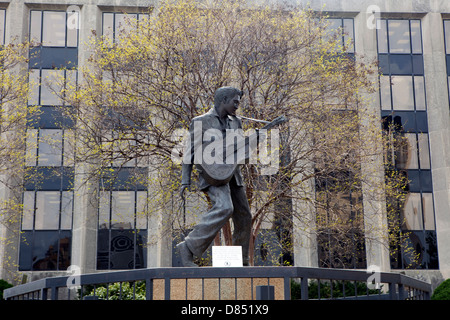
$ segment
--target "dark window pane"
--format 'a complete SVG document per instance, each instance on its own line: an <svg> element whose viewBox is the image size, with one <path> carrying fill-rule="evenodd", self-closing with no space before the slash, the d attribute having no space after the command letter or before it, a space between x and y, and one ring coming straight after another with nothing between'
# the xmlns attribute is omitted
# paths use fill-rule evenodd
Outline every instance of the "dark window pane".
<svg viewBox="0 0 450 320"><path fill-rule="evenodd" d="M71 111L74 109L67 109L71 107L65 107L64 111L61 110L61 108L49 106L40 106L38 115L31 116L28 120L28 126L38 129L38 128L49 129L56 129L73 127L74 123L70 117L65 117L63 112Z"/></svg>
<svg viewBox="0 0 450 320"><path fill-rule="evenodd" d="M413 73L412 59L410 54L400 54L398 55L389 55L390 73L394 75L409 75Z"/></svg>
<svg viewBox="0 0 450 320"><path fill-rule="evenodd" d="M97 252L97 269L100 270L105 270L109 269L109 242L110 244L109 237L109 230L105 229L100 229L102 230L98 230Z"/></svg>
<svg viewBox="0 0 450 320"><path fill-rule="evenodd" d="M389 59L389 55L387 54L381 54L378 56L379 64L380 71L384 77L390 74Z"/></svg>
<svg viewBox="0 0 450 320"><path fill-rule="evenodd" d="M421 133L423 133L428 132L427 115L428 114L424 111L420 111L422 112L416 112L416 132Z"/></svg>
<svg viewBox="0 0 450 320"><path fill-rule="evenodd" d="M26 271L31 270L32 266L32 250L33 236L33 232L31 231L24 231L21 235L20 247L19 256L19 270L22 271Z"/></svg>
<svg viewBox="0 0 450 320"><path fill-rule="evenodd" d="M110 269L134 269L134 251L135 247L134 242L134 232L131 230L111 230L111 243L110 250L111 248L110 263Z"/></svg>
<svg viewBox="0 0 450 320"><path fill-rule="evenodd" d="M30 50L30 60L29 64L30 68L44 68L48 69L55 68L67 68L69 69L77 67L78 63L78 48L52 47L37 47Z"/></svg>
<svg viewBox="0 0 450 320"><path fill-rule="evenodd" d="M32 265L33 270L57 270L58 264L59 231L36 231L35 234L33 244L33 267Z"/></svg>
<svg viewBox="0 0 450 320"><path fill-rule="evenodd" d="M421 189L424 192L432 192L432 179L431 170L422 170L420 175Z"/></svg>
<svg viewBox="0 0 450 320"><path fill-rule="evenodd" d="M426 249L426 256L428 267L428 269L439 269L438 255L437 246L436 232L434 231L426 231L425 233Z"/></svg>
<svg viewBox="0 0 450 320"><path fill-rule="evenodd" d="M413 112L411 111L396 111L394 112L382 111L382 118L385 119L385 127L389 124L393 124L399 127L404 132L411 132L424 133L428 131L427 120L427 116L426 112L422 111Z"/></svg>
<svg viewBox="0 0 450 320"><path fill-rule="evenodd" d="M450 54L448 54L447 53L446 58L447 74L450 75Z"/></svg>
<svg viewBox="0 0 450 320"><path fill-rule="evenodd" d="M420 172L417 170L408 170L407 173L407 177L409 181L408 187L410 192L420 192L421 190Z"/></svg>
<svg viewBox="0 0 450 320"><path fill-rule="evenodd" d="M404 132L415 132L416 130L415 120L415 116L414 112L395 112L394 115L394 123L397 124L401 125L401 128L402 126Z"/></svg>
<svg viewBox="0 0 450 320"><path fill-rule="evenodd" d="M426 262L425 255L426 251L424 231L411 231L406 234L408 236L405 243L403 249L402 247L403 268L423 269L426 268Z"/></svg>
<svg viewBox="0 0 450 320"><path fill-rule="evenodd" d="M136 237L136 242L135 263L135 268L146 268L147 266L147 249L146 251L147 243L147 232L148 231L145 230L137 232Z"/></svg>
<svg viewBox="0 0 450 320"><path fill-rule="evenodd" d="M421 55L413 55L412 57L413 71L415 75L423 75L424 73L423 60L423 56Z"/></svg>
<svg viewBox="0 0 450 320"><path fill-rule="evenodd" d="M71 248L72 232L70 231L61 231L60 233L59 246L59 254L58 259L59 263L58 268L59 266L59 270L67 270L67 269L71 264Z"/></svg>
<svg viewBox="0 0 450 320"><path fill-rule="evenodd" d="M97 269L101 270L110 269L125 269L142 268L146 267L146 245L147 231L142 231L136 232L133 230L116 230L100 229L98 233L97 262Z"/></svg>
<svg viewBox="0 0 450 320"><path fill-rule="evenodd" d="M30 191L35 190L60 191L58 190L69 190L73 187L74 173L74 169L70 167L27 167L26 170L25 189Z"/></svg>

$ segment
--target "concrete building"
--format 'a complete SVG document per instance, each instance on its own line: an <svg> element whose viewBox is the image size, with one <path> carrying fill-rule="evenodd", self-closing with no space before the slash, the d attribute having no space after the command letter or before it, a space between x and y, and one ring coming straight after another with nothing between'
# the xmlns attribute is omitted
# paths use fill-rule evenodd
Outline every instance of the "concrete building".
<svg viewBox="0 0 450 320"><path fill-rule="evenodd" d="M402 166L411 181L407 203L403 213L408 223L405 228L411 232L410 242L420 255L421 259L414 269L403 269L408 258L401 250L396 260L390 258L388 249L378 244L366 243L367 265L375 265L385 271L403 271L436 283L450 276L450 252L446 246L450 244L450 104L449 96L450 72L450 3L436 0L427 1L421 0L371 0L353 1L343 0L301 1L292 2L310 5L315 10L326 10L337 26L343 26L354 40L354 51L371 59L379 59L382 75L379 79L381 89L373 95L373 110L382 118L401 124L401 130L410 143L408 149L410 156ZM79 266L82 273L119 269L167 266L172 265L170 237L146 246L142 246L151 236L161 232L158 221L145 221L137 217L142 198L151 190L148 186L136 186L134 190L115 188L103 192L99 198L94 199L87 193L71 191L80 183L77 173L82 168L70 162L70 150L64 147L64 138L70 127L53 121L59 101L43 86L32 94L29 104L43 105L43 114L39 121L30 124L29 131L35 139L36 150L27 150L39 154L37 160L26 165L49 177L49 168L61 170L58 178L48 178L39 188L30 182L25 184L23 203L27 209L20 223L20 234L14 235L6 227L0 227L1 237L15 239L14 245L0 247L0 278L8 278L8 271L14 269L28 275L29 280L61 274L71 265ZM12 0L0 2L0 41L2 45L16 37L23 40L32 39L42 43L38 57L30 63L31 75L36 81L61 74L68 79L77 78L76 69L84 64L89 55L85 44L94 29L98 35L115 29L126 12L138 18L155 4L156 0L107 0L91 1L83 0L65 1L61 0L29 1ZM300 266L320 266L317 243L295 231L294 263ZM57 152L45 142L45 137L52 137L64 151ZM79 15L79 25L72 25L74 14ZM9 193L2 188L0 196L7 199ZM126 211L126 218L114 217L119 212ZM6 263L7 257L12 257L13 265ZM75 68L67 71L56 70L65 67Z"/></svg>

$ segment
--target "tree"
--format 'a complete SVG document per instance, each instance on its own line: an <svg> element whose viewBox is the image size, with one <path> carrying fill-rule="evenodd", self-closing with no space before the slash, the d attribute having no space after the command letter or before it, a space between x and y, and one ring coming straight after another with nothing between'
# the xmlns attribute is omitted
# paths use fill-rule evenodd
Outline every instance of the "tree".
<svg viewBox="0 0 450 320"><path fill-rule="evenodd" d="M29 118L38 114L38 107L27 107L27 101L29 94L29 89L33 84L29 83L27 66L31 44L26 42L19 43L14 41L0 48L0 226L1 230L0 237L0 243L3 248L9 248L18 246L16 242L22 208L22 188L24 175L26 174L24 165L28 156L25 152L26 138L26 125ZM7 249L0 254L1 265L14 267L15 263Z"/></svg>
<svg viewBox="0 0 450 320"><path fill-rule="evenodd" d="M383 155L381 125L371 112L367 96L375 91L376 62L346 52L351 43L342 43L342 30L329 31L326 15L297 7L249 6L243 1L224 1L199 4L192 0L161 1L147 19L129 22L114 39L94 35L91 46L92 56L87 65L80 70L82 80L74 87L67 86L64 90L67 116L73 118L77 161L89 165L89 177L95 179L105 175L105 168L120 167L133 161L147 165L155 174L140 176L137 169L136 180L153 177L151 207L156 212L167 209L179 187L180 179L179 162L181 158L180 139L192 118L212 107L215 89L225 85L232 85L244 91L241 114L261 119L272 119L283 113L290 122L274 131L260 149L260 161L244 165L247 192L253 213L251 250L255 250L256 239L263 224L271 225L277 236L283 264L291 263L293 219L300 221L314 237L326 238L323 246L333 246L324 251L341 251L339 264L330 260L325 263L347 267L356 256L348 243L364 243L364 238L385 239L385 225L365 233L367 226L362 210L363 187L370 192L369 201L384 201L387 192L396 195L399 176L394 173L384 188L372 176L379 166L363 172L360 164ZM182 210L174 210L164 218L169 228L189 229L189 220L206 202L205 196L196 192L188 203L186 216ZM254 129L258 124L245 121L245 129ZM374 214L385 215L386 207ZM317 215L306 214L310 210L317 211ZM268 156L262 156L268 144ZM229 243L226 230L224 241Z"/></svg>

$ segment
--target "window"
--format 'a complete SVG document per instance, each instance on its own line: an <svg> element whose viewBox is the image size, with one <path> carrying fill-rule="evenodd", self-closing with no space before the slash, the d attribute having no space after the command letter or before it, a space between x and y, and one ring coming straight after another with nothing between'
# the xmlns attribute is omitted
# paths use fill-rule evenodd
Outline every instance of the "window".
<svg viewBox="0 0 450 320"><path fill-rule="evenodd" d="M24 191L24 210L22 222L22 230L71 230L72 226L73 191Z"/></svg>
<svg viewBox="0 0 450 320"><path fill-rule="evenodd" d="M69 130L57 129L39 129L27 129L27 143L26 166L73 166L74 162L73 142L73 132Z"/></svg>
<svg viewBox="0 0 450 320"><path fill-rule="evenodd" d="M355 53L354 44L354 24L353 19L347 18L348 19L336 18L330 18L326 20L329 24L327 29L333 32L338 29L341 29L342 35L340 38L340 45L344 47L345 52L350 53Z"/></svg>
<svg viewBox="0 0 450 320"><path fill-rule="evenodd" d="M73 165L73 151L70 144L72 133L68 124L58 106L64 105L59 93L66 86L75 84L77 75L78 30L67 28L67 13L63 11L39 11L31 10L30 15L30 39L41 45L30 50L30 71L29 82L33 84L28 103L30 105L40 105L41 114L36 118L30 118L28 122L26 145L26 173L24 181L25 189L23 193L23 209L21 227L21 237L19 257L19 269L26 271L51 270L66 270L71 263L71 251L73 208L73 193L74 169L69 167Z"/></svg>
<svg viewBox="0 0 450 320"><path fill-rule="evenodd" d="M6 24L5 20L6 14L6 10L2 9L0 9L0 45L4 45L5 43L5 37L6 33L5 29Z"/></svg>
<svg viewBox="0 0 450 320"><path fill-rule="evenodd" d="M391 267L395 269L410 268L418 268L437 269L438 264L433 201L431 169L427 114L425 81L422 51L421 20L380 20L380 27L377 31L378 55L381 74L379 78L381 111L385 133L389 135L391 146L386 152L386 159L388 164L388 170L396 170L405 175L409 181L404 200L388 199L393 204L400 228L390 230L392 234L402 240L403 248L390 247L395 255L391 256Z"/></svg>
<svg viewBox="0 0 450 320"><path fill-rule="evenodd" d="M19 269L23 271L29 270L66 270L70 264L71 236L73 212L73 191L25 191L23 195L23 203L24 207L23 211L21 227L22 232L20 248L19 265Z"/></svg>
<svg viewBox="0 0 450 320"><path fill-rule="evenodd" d="M430 169L429 149L428 142L428 134L424 133L405 133L401 139L399 139L399 145L396 149L396 156L394 165L399 169L405 169L409 170L414 169Z"/></svg>
<svg viewBox="0 0 450 320"><path fill-rule="evenodd" d="M380 28L377 32L378 54L387 53L393 53L391 54L405 53L422 54L421 25L419 20L380 20Z"/></svg>
<svg viewBox="0 0 450 320"><path fill-rule="evenodd" d="M50 47L78 47L78 30L75 28L69 28L67 24L68 18L68 13L65 11L31 11L30 34L30 40L39 43L43 46ZM79 15L76 11L71 14Z"/></svg>
<svg viewBox="0 0 450 320"><path fill-rule="evenodd" d="M97 269L125 269L144 268L146 265L146 252L145 248L147 235L147 191L101 191L99 198L99 208L97 260Z"/></svg>
<svg viewBox="0 0 450 320"><path fill-rule="evenodd" d="M76 85L77 71L75 70L64 70L42 69L31 69L29 78L31 83L33 84L28 103L30 105L59 106L63 104L61 97L61 91L66 87L72 87Z"/></svg>
<svg viewBox="0 0 450 320"><path fill-rule="evenodd" d="M318 234L317 238L318 250L319 266L326 268L367 268L365 241L364 222L364 217L362 207L362 195L359 182L353 176L351 172L334 172L333 177L328 176L324 177L316 176L316 202ZM346 186L353 186L349 188Z"/></svg>
<svg viewBox="0 0 450 320"><path fill-rule="evenodd" d="M120 32L127 32L134 28L133 23L138 22L143 19L148 18L148 14L126 13L103 13L102 33L108 40L112 42L116 40L120 37Z"/></svg>

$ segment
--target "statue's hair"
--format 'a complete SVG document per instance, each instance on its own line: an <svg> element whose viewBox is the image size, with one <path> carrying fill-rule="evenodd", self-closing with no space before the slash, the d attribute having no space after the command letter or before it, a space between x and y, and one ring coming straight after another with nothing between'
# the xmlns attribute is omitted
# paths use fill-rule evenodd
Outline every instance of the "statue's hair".
<svg viewBox="0 0 450 320"><path fill-rule="evenodd" d="M224 87L221 87L215 91L214 100L215 105L217 106L226 98L227 100L235 96L236 95L240 95L238 96L242 97L244 92L236 88L228 86Z"/></svg>

